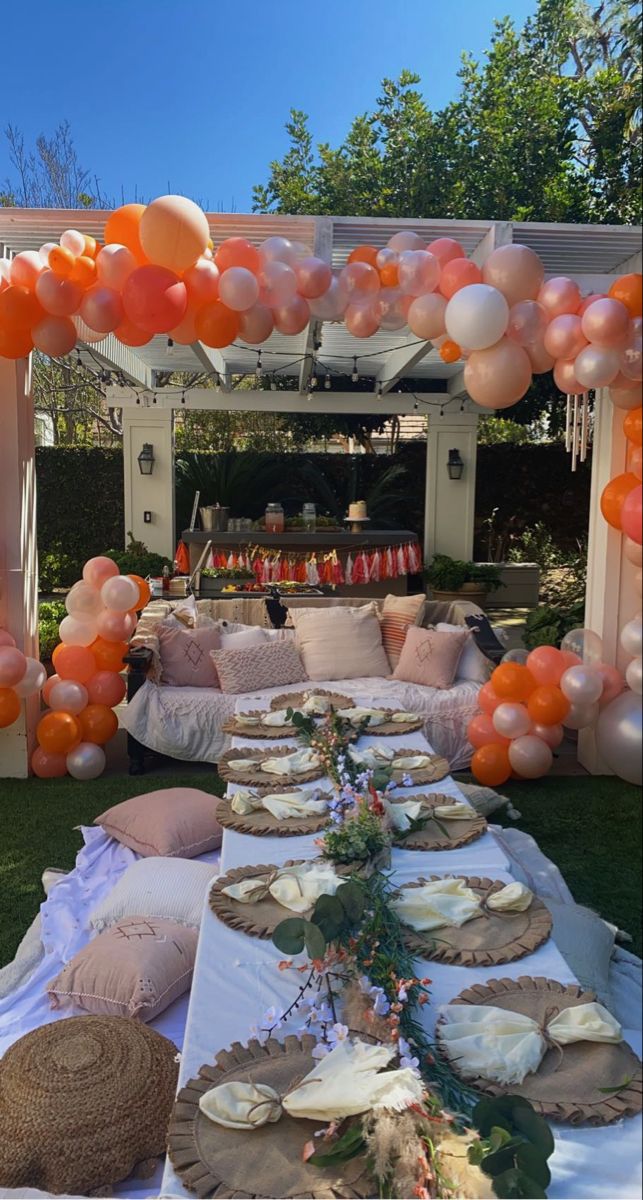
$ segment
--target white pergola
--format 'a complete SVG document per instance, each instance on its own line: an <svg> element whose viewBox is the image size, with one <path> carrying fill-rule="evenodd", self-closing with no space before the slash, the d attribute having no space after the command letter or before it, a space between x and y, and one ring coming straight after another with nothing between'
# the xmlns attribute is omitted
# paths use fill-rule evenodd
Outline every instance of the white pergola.
<svg viewBox="0 0 643 1200"><path fill-rule="evenodd" d="M124 409L125 527L153 549L171 556L175 547L173 483L173 431L175 411L189 409L403 415L425 407L428 413L425 554L440 551L468 559L473 547L477 420L481 410L467 398L461 366L444 364L433 346L406 332L381 332L366 340L355 339L341 324L314 320L302 334L290 338L275 333L260 347L263 372L297 380L296 391L235 390L235 379L256 372L259 349L240 342L218 351L199 343L168 348L168 336L155 336L144 348L123 347L111 334L101 343L80 345L81 358L110 372L115 382L107 388L108 403ZM336 269L344 265L351 250L362 243L383 247L394 233L409 228L428 241L443 236L455 237L479 266L496 247L514 242L529 246L541 256L547 275L571 275L585 292L606 292L613 279L629 270L640 270L641 229L624 226L572 225L516 222L225 214L207 214L214 246L229 236L242 236L257 244L275 234L302 242ZM35 653L37 593L33 424L28 362L0 361L0 625L9 628L27 653ZM626 449L618 414L598 400L595 432L587 623L604 636L607 661L618 661L617 632L633 599L616 583L623 578L620 538L596 517L600 492L609 478L624 469ZM94 210L0 209L0 258L56 240L66 228L75 228L101 241L107 213ZM33 713L25 721L0 732L0 762L7 751L15 768L7 773L26 774ZM216 378L217 388L161 386L169 371L203 373ZM466 465L462 482L450 481L445 468L449 449L457 447ZM154 445L154 476L141 477L135 461L144 442ZM336 380L352 373L354 357L367 390L339 391ZM310 392L310 377L315 367L321 376L330 373L332 386ZM89 518L79 502L79 520Z"/></svg>

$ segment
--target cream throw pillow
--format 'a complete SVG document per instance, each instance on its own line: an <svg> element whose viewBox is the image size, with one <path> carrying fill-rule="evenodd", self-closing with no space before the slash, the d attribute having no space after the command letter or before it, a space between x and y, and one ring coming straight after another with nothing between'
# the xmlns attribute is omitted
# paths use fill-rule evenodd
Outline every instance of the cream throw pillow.
<svg viewBox="0 0 643 1200"><path fill-rule="evenodd" d="M208 885L217 873L216 867L212 864L177 858L147 857L136 861L126 869L112 889L90 914L89 923L95 929L100 931L130 916L166 918L188 926L199 927Z"/></svg>
<svg viewBox="0 0 643 1200"><path fill-rule="evenodd" d="M376 603L371 603L360 607L294 608L289 611L295 628L296 641L308 678L315 681L390 676L390 667L383 645Z"/></svg>

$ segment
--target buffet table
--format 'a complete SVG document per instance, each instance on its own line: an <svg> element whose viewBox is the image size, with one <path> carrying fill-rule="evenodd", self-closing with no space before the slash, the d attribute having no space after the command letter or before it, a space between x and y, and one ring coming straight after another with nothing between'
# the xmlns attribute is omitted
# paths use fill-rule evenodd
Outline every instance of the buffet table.
<svg viewBox="0 0 643 1200"><path fill-rule="evenodd" d="M278 971L277 964L283 956L270 942L252 938L219 922L206 901L203 917L180 1068L179 1087L196 1074L203 1063L213 1062L217 1052L235 1042L246 1043L252 1035L250 1027L261 1025L264 1012L273 1005L281 1013L292 999L295 989L288 972ZM632 1118L613 1126L600 1129L553 1124L557 1150L550 1162L553 1179L547 1194L553 1199L639 1197L641 1118ZM465 987L497 977L544 976L565 983L577 982L551 938L529 957L495 968L471 968L421 961L418 974L431 977L431 1002L421 1012L427 1031L432 1034L440 1005L448 1002ZM433 872L487 874L510 883L509 863L491 831L470 845L450 852L432 853L394 849L392 859L395 881L402 883ZM226 829L223 836L221 872L243 865L270 863L279 865L289 859L310 858L318 854L314 836L281 838L254 837ZM165 1198L190 1196L167 1159L161 1193ZM420 732L387 739L426 751L428 743ZM424 790L446 792L461 801L464 797L450 777ZM626 1038L640 1054L640 1034L624 1032ZM245 738L234 738L234 746L249 748L257 743ZM297 1016L277 1036L297 1032ZM377 743L377 737L363 737L360 747ZM283 746L283 742L265 742L261 745ZM230 784L228 794L238 788Z"/></svg>

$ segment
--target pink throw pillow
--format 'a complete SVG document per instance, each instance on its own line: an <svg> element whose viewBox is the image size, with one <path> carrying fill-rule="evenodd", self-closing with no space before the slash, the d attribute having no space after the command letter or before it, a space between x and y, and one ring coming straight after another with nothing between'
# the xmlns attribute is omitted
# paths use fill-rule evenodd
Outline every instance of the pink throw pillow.
<svg viewBox="0 0 643 1200"><path fill-rule="evenodd" d="M221 647L221 636L219 630L214 627L190 629L183 628L177 622L170 625L161 625L158 632L161 664L161 683L177 687L188 687L219 688L219 681L210 654Z"/></svg>
<svg viewBox="0 0 643 1200"><path fill-rule="evenodd" d="M221 689L225 693L239 694L307 681L307 677L302 661L295 645L289 642L270 642L246 649L213 651L212 659L219 676Z"/></svg>
<svg viewBox="0 0 643 1200"><path fill-rule="evenodd" d="M146 793L133 797L113 806L95 819L94 824L102 827L107 834L143 857L173 857L192 858L217 848L222 844L222 829L216 818L218 797L192 787L175 787Z"/></svg>
<svg viewBox="0 0 643 1200"><path fill-rule="evenodd" d="M416 627L409 627L399 659L392 678L438 689L447 689L452 686L461 654L470 636L468 629L461 632L439 632L435 630Z"/></svg>

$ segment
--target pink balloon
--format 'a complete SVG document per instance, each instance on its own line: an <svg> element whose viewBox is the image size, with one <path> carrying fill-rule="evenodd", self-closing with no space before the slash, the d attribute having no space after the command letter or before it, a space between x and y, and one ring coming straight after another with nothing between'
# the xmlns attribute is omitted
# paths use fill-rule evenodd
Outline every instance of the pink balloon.
<svg viewBox="0 0 643 1200"><path fill-rule="evenodd" d="M500 247L493 251L484 263L482 274L484 282L495 287L503 293L510 306L525 301L533 301L538 297L544 278L544 267L538 255L527 246L514 243Z"/></svg>
<svg viewBox="0 0 643 1200"><path fill-rule="evenodd" d="M619 371L619 355L617 350L604 348L590 344L580 351L574 361L574 373L580 384L587 388L595 388L607 386L613 381Z"/></svg>
<svg viewBox="0 0 643 1200"><path fill-rule="evenodd" d="M388 242L388 247L399 253L406 252L425 251L426 247L426 243L419 234L409 231L401 231L392 236Z"/></svg>
<svg viewBox="0 0 643 1200"><path fill-rule="evenodd" d="M513 305L510 310L507 331L507 336L513 341L529 350L529 344L541 342L547 327L548 317L544 307L533 300L524 300Z"/></svg>
<svg viewBox="0 0 643 1200"><path fill-rule="evenodd" d="M414 299L410 306L407 317L409 328L419 338L434 341L436 337L441 336L445 333L445 317L447 301L443 296L435 293L430 293Z"/></svg>
<svg viewBox="0 0 643 1200"><path fill-rule="evenodd" d="M332 272L330 266L322 260L314 256L308 256L297 261L295 271L297 282L297 288L300 295L307 299L316 299L323 295L330 286L332 279Z"/></svg>
<svg viewBox="0 0 643 1200"><path fill-rule="evenodd" d="M303 331L309 323L310 317L310 311L307 301L295 294L287 304L276 306L273 311L275 329L280 333L286 335L295 335Z"/></svg>
<svg viewBox="0 0 643 1200"><path fill-rule="evenodd" d="M401 291L408 295L416 297L433 292L437 286L440 278L440 263L434 255L423 249L405 250L399 255L398 272L399 286Z"/></svg>
<svg viewBox="0 0 643 1200"><path fill-rule="evenodd" d="M635 541L628 537L624 537L623 550L628 561L638 568L643 567L643 547L640 543Z"/></svg>
<svg viewBox="0 0 643 1200"><path fill-rule="evenodd" d="M82 712L89 702L87 687L75 681L69 680L60 680L50 689L47 703L53 711L67 712L73 715L77 715Z"/></svg>
<svg viewBox="0 0 643 1200"><path fill-rule="evenodd" d="M112 708L119 704L126 695L126 683L118 673L111 671L100 671L90 678L86 686L88 698L88 703L105 705Z"/></svg>
<svg viewBox="0 0 643 1200"><path fill-rule="evenodd" d="M80 315L89 327L99 332L109 333L116 329L124 320L124 313L122 299L120 293L113 288L100 284L96 284L88 289L83 298L80 308Z"/></svg>
<svg viewBox="0 0 643 1200"><path fill-rule="evenodd" d="M184 272L182 277L187 289L189 305L199 307L219 298L219 285L220 275L219 270L212 260L201 256L194 265Z"/></svg>
<svg viewBox="0 0 643 1200"><path fill-rule="evenodd" d="M47 268L39 275L35 287L35 294L40 303L47 313L58 317L69 316L78 311L83 295L82 289L75 283L68 279L60 278Z"/></svg>
<svg viewBox="0 0 643 1200"><path fill-rule="evenodd" d="M333 276L328 289L324 295L309 302L310 311L312 315L324 320L337 321L343 317L348 301L348 292L344 284L340 282L339 276Z"/></svg>
<svg viewBox="0 0 643 1200"><path fill-rule="evenodd" d="M379 320L375 304L353 304L348 305L345 314L345 324L349 333L358 338L364 338L372 336L379 329Z"/></svg>
<svg viewBox="0 0 643 1200"><path fill-rule="evenodd" d="M622 411L630 411L641 406L642 402L642 398L640 390L636 384L629 384L625 387L621 386L616 386L620 380L618 376L609 389L610 398L615 407Z"/></svg>
<svg viewBox="0 0 643 1200"><path fill-rule="evenodd" d="M171 270L163 266L150 264L138 267L128 277L123 288L123 304L125 315L139 330L149 333L167 333L181 322L187 310L187 291L185 283Z"/></svg>
<svg viewBox="0 0 643 1200"><path fill-rule="evenodd" d="M564 663L563 670L565 670L572 666L580 664L583 662L580 656L573 652L568 650L561 650L560 652Z"/></svg>
<svg viewBox="0 0 643 1200"><path fill-rule="evenodd" d="M123 613L134 608L138 601L139 591L137 584L127 576L119 574L107 579L103 584L100 591L101 599L106 608L116 612Z"/></svg>
<svg viewBox="0 0 643 1200"><path fill-rule="evenodd" d="M380 290L380 279L377 271L370 264L359 261L347 264L343 269L340 275L340 280L346 287L351 303L360 297L374 297Z"/></svg>
<svg viewBox="0 0 643 1200"><path fill-rule="evenodd" d="M584 335L581 319L577 316L569 314L563 314L553 318L550 322L545 331L543 340L546 351L555 359L574 359L587 344L588 340Z"/></svg>
<svg viewBox="0 0 643 1200"><path fill-rule="evenodd" d="M546 373L552 370L554 366L554 360L545 349L542 340L528 344L524 347L530 360L534 374L541 374Z"/></svg>
<svg viewBox="0 0 643 1200"><path fill-rule="evenodd" d="M643 480L643 449L640 447L633 447L630 453L630 458L628 468L630 472L636 476L639 480Z"/></svg>
<svg viewBox="0 0 643 1200"><path fill-rule="evenodd" d="M294 270L285 263L279 260L265 262L263 266L259 278L261 286L261 302L272 308L286 305L295 296L297 289L297 278Z"/></svg>
<svg viewBox="0 0 643 1200"><path fill-rule="evenodd" d="M472 746L477 749L489 744L496 744L509 745L509 739L498 733L493 724L491 717L486 713L478 713L471 720L467 728L467 739Z"/></svg>
<svg viewBox="0 0 643 1200"><path fill-rule="evenodd" d="M103 247L99 252L96 258L97 278L99 284L120 292L130 274L135 270L138 265L136 258L128 248L115 242Z"/></svg>
<svg viewBox="0 0 643 1200"><path fill-rule="evenodd" d="M64 317L48 315L41 319L32 329L31 333L35 348L50 357L59 357L67 354L74 348L77 338L77 330L72 320L68 317Z"/></svg>
<svg viewBox="0 0 643 1200"><path fill-rule="evenodd" d="M615 667L605 663L601 663L594 668L601 676L603 683L603 688L602 693L599 699L599 706L601 709L605 707L620 694L625 688L625 681L621 672Z"/></svg>
<svg viewBox="0 0 643 1200"><path fill-rule="evenodd" d="M293 266L299 257L296 246L287 238L279 236L273 236L266 239L258 248L259 254L263 264L270 262L278 261Z"/></svg>
<svg viewBox="0 0 643 1200"><path fill-rule="evenodd" d="M518 738L510 744L508 753L511 767L521 778L536 779L545 775L551 768L553 761L553 755L550 746L539 737L532 734Z"/></svg>
<svg viewBox="0 0 643 1200"><path fill-rule="evenodd" d="M434 255L439 261L442 267L447 263L456 258L464 258L465 254L464 250L460 243L453 239L447 237L443 237L435 240L426 246L427 251Z"/></svg>
<svg viewBox="0 0 643 1200"><path fill-rule="evenodd" d="M628 309L619 301L608 297L597 300L586 308L582 318L582 330L585 338L593 344L607 348L616 348L621 346L627 335L630 320Z"/></svg>
<svg viewBox="0 0 643 1200"><path fill-rule="evenodd" d="M580 291L577 284L567 277L562 276L552 278L543 283L537 296L538 302L548 311L549 318L566 313L576 313L581 303Z"/></svg>
<svg viewBox="0 0 643 1200"><path fill-rule="evenodd" d="M119 569L116 563L111 559L104 556L97 556L87 561L83 568L83 581L96 590L100 590L105 582L109 579L119 575Z"/></svg>
<svg viewBox="0 0 643 1200"><path fill-rule="evenodd" d="M639 485L628 494L622 508L621 517L621 527L624 534L632 541L640 545L643 541L642 525L643 521L643 486Z"/></svg>
<svg viewBox="0 0 643 1200"><path fill-rule="evenodd" d="M115 611L108 609L104 609L97 619L96 628L97 635L108 641L116 642L129 641L136 627L136 617L129 612Z"/></svg>
<svg viewBox="0 0 643 1200"><path fill-rule="evenodd" d="M27 660L24 654L14 646L0 646L0 687L9 688L20 682L24 675L27 667Z"/></svg>
<svg viewBox="0 0 643 1200"><path fill-rule="evenodd" d="M584 298L577 312L578 316L582 317L589 306L597 300L606 298L606 293L592 293Z"/></svg>
<svg viewBox="0 0 643 1200"><path fill-rule="evenodd" d="M538 724L534 724L532 734L539 738L549 746L552 750L560 746L564 738L564 728L562 724L555 724L547 726Z"/></svg>
<svg viewBox="0 0 643 1200"><path fill-rule="evenodd" d="M491 719L496 732L509 739L519 738L529 733L532 726L532 722L525 706L519 703L503 702L495 710Z"/></svg>
<svg viewBox="0 0 643 1200"><path fill-rule="evenodd" d="M61 682L61 678L57 674L53 674L48 677L42 688L42 698L44 703L50 706L51 693L58 682Z"/></svg>
<svg viewBox="0 0 643 1200"><path fill-rule="evenodd" d="M219 279L219 297L221 301L234 311L244 312L251 308L259 299L259 284L255 275L245 267L230 267L222 273Z"/></svg>
<svg viewBox="0 0 643 1200"><path fill-rule="evenodd" d="M0 629L0 647L6 646L11 647L15 647L16 645L15 639L13 637L7 630Z"/></svg>
<svg viewBox="0 0 643 1200"><path fill-rule="evenodd" d="M38 251L29 250L18 253L10 263L10 280L12 284L33 290L38 277L43 269L43 263Z"/></svg>
<svg viewBox="0 0 643 1200"><path fill-rule="evenodd" d="M251 309L241 314L240 323L240 336L247 343L256 345L264 342L273 331L274 325L272 312L265 304L257 303Z"/></svg>
<svg viewBox="0 0 643 1200"><path fill-rule="evenodd" d="M34 773L38 778L45 779L65 777L67 773L66 756L61 754L53 754L38 746L34 751L31 760L31 767Z"/></svg>
<svg viewBox="0 0 643 1200"><path fill-rule="evenodd" d="M575 360L571 360L559 359L554 366L553 375L554 381L559 389L564 393L569 395L580 394L584 393L587 389L581 385L575 374Z"/></svg>
<svg viewBox="0 0 643 1200"><path fill-rule="evenodd" d="M563 652L552 646L539 646L529 653L526 664L529 670L540 686L557 686L566 668Z"/></svg>
<svg viewBox="0 0 643 1200"><path fill-rule="evenodd" d="M472 352L464 368L464 382L466 390L475 402L486 408L493 409L504 409L516 403L527 391L530 385L532 376L530 359L524 349L503 336L496 344L485 349Z"/></svg>
<svg viewBox="0 0 643 1200"><path fill-rule="evenodd" d="M399 288L383 288L375 302L375 309L380 327L387 330L394 331L404 328L407 322L407 315L408 307L402 302L411 298L403 297Z"/></svg>
<svg viewBox="0 0 643 1200"><path fill-rule="evenodd" d="M639 383L643 377L643 340L640 334L635 334L630 339L620 355L620 371L628 378Z"/></svg>

